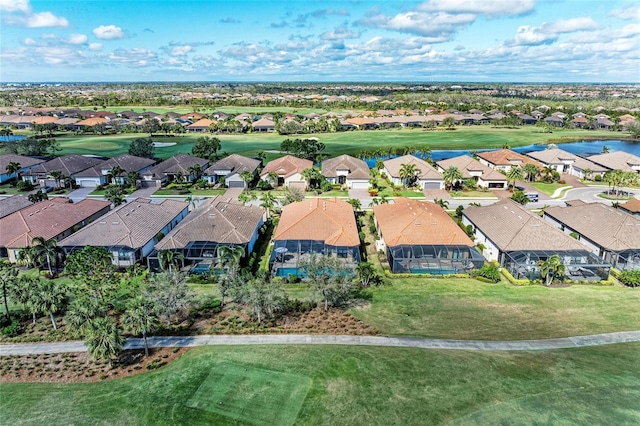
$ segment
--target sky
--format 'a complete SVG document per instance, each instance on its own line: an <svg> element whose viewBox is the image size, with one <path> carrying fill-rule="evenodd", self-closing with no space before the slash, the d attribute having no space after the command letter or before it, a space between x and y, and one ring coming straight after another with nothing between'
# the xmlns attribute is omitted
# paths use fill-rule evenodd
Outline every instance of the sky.
<svg viewBox="0 0 640 426"><path fill-rule="evenodd" d="M133 82L137 81L348 82L588 82L601 83L640 82L640 1L608 0L401 0L313 1L139 0L0 0L0 82Z"/></svg>

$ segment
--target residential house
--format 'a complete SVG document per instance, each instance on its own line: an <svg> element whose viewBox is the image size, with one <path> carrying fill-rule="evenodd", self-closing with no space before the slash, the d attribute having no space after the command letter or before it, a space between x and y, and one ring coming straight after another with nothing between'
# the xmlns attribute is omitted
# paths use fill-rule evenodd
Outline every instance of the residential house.
<svg viewBox="0 0 640 426"><path fill-rule="evenodd" d="M502 149L500 150L481 152L477 153L478 161L483 164L493 169L508 172L513 167L522 167L526 164L533 164L542 169L542 164L522 154L513 151L509 149Z"/></svg>
<svg viewBox="0 0 640 426"><path fill-rule="evenodd" d="M110 208L110 202L90 199L85 199L73 204L66 198L54 198L33 204L0 219L0 257L5 258L12 262L18 261L20 249L29 246L34 238L41 237L46 241L53 239L59 241L86 225L96 220L108 212Z"/></svg>
<svg viewBox="0 0 640 426"><path fill-rule="evenodd" d="M118 267L126 268L144 260L153 250L156 243L186 217L188 213L188 203L176 200L166 199L159 203L153 203L148 199L139 198L121 206L72 235L59 242L59 246L63 248L68 254L76 250L80 250L86 246L104 247L113 255L113 263Z"/></svg>
<svg viewBox="0 0 640 426"><path fill-rule="evenodd" d="M640 157L621 151L612 152L594 155L587 157L589 161L593 162L610 170L618 170L640 172Z"/></svg>
<svg viewBox="0 0 640 426"><path fill-rule="evenodd" d="M640 219L601 203L586 203L580 200L566 201L567 207L549 207L544 210L543 219L567 234L571 234L590 251L618 269L640 269Z"/></svg>
<svg viewBox="0 0 640 426"><path fill-rule="evenodd" d="M399 157L384 161L384 167L382 172L390 179L393 185L400 186L404 184L403 179L400 175L404 165L414 165L417 171L416 176L416 185L423 189L444 189L445 184L441 174L430 164L423 160L411 155L406 155Z"/></svg>
<svg viewBox="0 0 640 426"><path fill-rule="evenodd" d="M0 219L5 217L15 212L32 205L33 203L29 201L27 195L14 195L6 198L0 199Z"/></svg>
<svg viewBox="0 0 640 426"><path fill-rule="evenodd" d="M14 154L4 154L0 156L0 183L6 182L12 179L16 178L16 172L8 173L6 169L10 163L15 163L21 167L17 172L18 175L22 175L40 164L44 163L47 160Z"/></svg>
<svg viewBox="0 0 640 426"><path fill-rule="evenodd" d="M300 262L309 259L313 255L324 255L336 257L342 260L347 267L355 267L360 260L360 242L353 207L345 201L336 198L332 199L311 198L284 206L274 237L274 248L270 256L269 265L273 275L286 277L292 274L300 274Z"/></svg>
<svg viewBox="0 0 640 426"><path fill-rule="evenodd" d="M206 118L202 118L192 124L186 125L186 132L195 133L203 133L209 131L211 125L217 123L214 121Z"/></svg>
<svg viewBox="0 0 640 426"><path fill-rule="evenodd" d="M439 205L406 198L396 198L394 204L383 204L374 206L373 209L376 226L380 238L376 243L376 250L384 250L393 273L408 273L441 275L468 271L474 267L479 268L484 264L484 258L474 247L474 243L467 235Z"/></svg>
<svg viewBox="0 0 640 426"><path fill-rule="evenodd" d="M329 183L345 185L350 189L369 189L370 170L366 162L360 159L347 155L342 155L337 157L325 160L321 163L321 173L326 178Z"/></svg>
<svg viewBox="0 0 640 426"><path fill-rule="evenodd" d="M230 188L247 188L249 183L242 179L241 174L246 171L255 177L259 168L262 164L261 160L246 157L236 154L232 154L216 162L204 171L203 176L209 183L215 184L224 179L225 185Z"/></svg>
<svg viewBox="0 0 640 426"><path fill-rule="evenodd" d="M267 163L260 173L261 179L270 183L275 187L280 186L300 188L304 190L306 187L306 182L302 174L303 171L313 167L313 163L311 160L303 159L291 155L287 155ZM272 178L272 174L277 175L277 182Z"/></svg>
<svg viewBox="0 0 640 426"><path fill-rule="evenodd" d="M252 128L254 132L274 132L275 130L275 122L272 120L264 117L252 123Z"/></svg>
<svg viewBox="0 0 640 426"><path fill-rule="evenodd" d="M46 162L38 165L22 175L22 179L36 185L58 187L65 182L59 182L51 177L51 173L57 171L61 172L64 176L75 180L75 175L92 167L96 166L105 160L93 157L72 154L70 155L60 156Z"/></svg>
<svg viewBox="0 0 640 426"><path fill-rule="evenodd" d="M141 177L143 186L154 186L159 187L177 179L176 176L182 176L183 181L188 182L193 182L200 178L200 174L196 174L192 173L192 168L197 165L201 167L201 173L210 165L208 160L192 156L187 154L179 153L141 173Z"/></svg>
<svg viewBox="0 0 640 426"><path fill-rule="evenodd" d="M127 172L136 172L141 175L152 167L156 162L156 160L125 154L103 161L99 164L76 174L75 177L76 184L81 187L96 187L107 183L108 172L116 166L120 167L123 171L120 175L111 177L112 181L118 184L123 184L126 179Z"/></svg>
<svg viewBox="0 0 640 426"><path fill-rule="evenodd" d="M245 255L249 255L253 250L259 236L260 229L263 224L263 212L261 208L252 205L246 206L240 203L229 201L222 201L222 197L208 198L204 203L192 211L186 219L181 222L159 242L155 246L154 252L149 256L148 264L151 271L160 269L159 252L168 250L180 253L183 257L186 265L190 265L190 271L197 273L205 272L219 264L219 254L218 249L223 246L234 247L242 247Z"/></svg>
<svg viewBox="0 0 640 426"><path fill-rule="evenodd" d="M620 205L619 204L618 209L634 216L640 218L640 200L636 198L633 198Z"/></svg>
<svg viewBox="0 0 640 426"><path fill-rule="evenodd" d="M496 261L513 276L518 279L541 279L540 262L557 255L565 266L567 277L574 280L600 281L608 278L610 265L591 253L577 240L555 228L538 216L510 199L505 199L491 205L479 207L471 206L464 209L462 213L462 225L472 226L476 244L481 247L483 256L490 261Z"/></svg>
<svg viewBox="0 0 640 426"><path fill-rule="evenodd" d="M463 179L474 179L479 187L491 189L508 189L507 180L505 175L483 164L467 155L463 155L456 157L439 161L436 164L439 172L442 173L450 167L455 167L459 169L462 174Z"/></svg>
<svg viewBox="0 0 640 426"><path fill-rule="evenodd" d="M108 125L110 121L109 119L101 117L91 117L78 121L73 124L73 130L83 130L94 127L97 125Z"/></svg>
<svg viewBox="0 0 640 426"><path fill-rule="evenodd" d="M557 148L541 150L528 153L527 155L535 160L539 161L544 167L550 167L560 173L567 173L582 178L584 177L584 170L590 170L591 176L602 175L607 171L607 169L586 159Z"/></svg>

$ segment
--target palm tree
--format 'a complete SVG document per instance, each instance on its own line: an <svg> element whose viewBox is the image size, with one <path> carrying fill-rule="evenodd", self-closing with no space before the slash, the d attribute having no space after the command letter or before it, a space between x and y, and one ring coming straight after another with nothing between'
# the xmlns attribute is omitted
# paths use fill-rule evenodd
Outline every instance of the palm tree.
<svg viewBox="0 0 640 426"><path fill-rule="evenodd" d="M184 173L180 171L179 171L174 174L174 181L178 183L182 183L185 179Z"/></svg>
<svg viewBox="0 0 640 426"><path fill-rule="evenodd" d="M271 184L274 187L278 187L278 184L279 176L276 172L272 171L267 174L267 179Z"/></svg>
<svg viewBox="0 0 640 426"><path fill-rule="evenodd" d="M55 180L58 187L62 187L61 182L64 178L65 176L63 172L59 170L55 170L49 173L50 177Z"/></svg>
<svg viewBox="0 0 640 426"><path fill-rule="evenodd" d="M399 173L401 179L405 188L412 186L417 176L422 171L414 164L402 164Z"/></svg>
<svg viewBox="0 0 640 426"><path fill-rule="evenodd" d="M220 246L218 249L218 255L220 268L223 270L227 267L227 275L234 276L238 270L241 258L244 256L245 252L244 248L241 246Z"/></svg>
<svg viewBox="0 0 640 426"><path fill-rule="evenodd" d="M361 202L359 199L353 198L351 198L346 201L350 204L351 204L355 212L357 213L361 210L362 206Z"/></svg>
<svg viewBox="0 0 640 426"><path fill-rule="evenodd" d="M535 164L531 163L528 163L524 165L522 169L525 174L528 181L534 181L538 174L539 174L540 170Z"/></svg>
<svg viewBox="0 0 640 426"><path fill-rule="evenodd" d="M20 276L15 286L10 287L10 298L21 305L32 314L32 323L36 324L36 316L39 312L39 305L38 301L39 295L37 290L40 286L41 277L37 276L38 277Z"/></svg>
<svg viewBox="0 0 640 426"><path fill-rule="evenodd" d="M184 267L184 255L180 252L168 250L162 250L158 252L158 258L162 269L171 272L173 267L177 267L179 261Z"/></svg>
<svg viewBox="0 0 640 426"><path fill-rule="evenodd" d="M88 337L85 343L88 349L89 354L95 359L100 359L107 358L110 368L113 368L113 364L112 357L116 356L122 348L125 342L125 339L113 320L109 317L101 317L94 320L91 324Z"/></svg>
<svg viewBox="0 0 640 426"><path fill-rule="evenodd" d="M20 163L14 162L10 162L6 165L5 170L8 175L11 175L15 173L15 181L12 182L12 186L15 186L17 182L20 178L19 171L20 171L22 167Z"/></svg>
<svg viewBox="0 0 640 426"><path fill-rule="evenodd" d="M31 240L35 251L35 257L39 262L40 266L44 267L45 263L44 260L46 260L46 266L51 277L55 275L51 264L55 263L57 269L63 257L64 252L61 248L57 246L57 241L54 239L46 240L42 237L36 237Z"/></svg>
<svg viewBox="0 0 640 426"><path fill-rule="evenodd" d="M371 203L373 205L389 204L389 200L388 196L384 195L382 195L379 197L372 198Z"/></svg>
<svg viewBox="0 0 640 426"><path fill-rule="evenodd" d="M65 321L70 328L78 331L83 335L89 328L92 321L96 318L104 316L107 314L107 307L98 300L91 297L84 296L75 299L67 309L65 316Z"/></svg>
<svg viewBox="0 0 640 426"><path fill-rule="evenodd" d="M49 199L47 194L42 192L42 190L38 190L38 191L27 196L28 201L29 201L35 204L35 203Z"/></svg>
<svg viewBox="0 0 640 426"><path fill-rule="evenodd" d="M462 173L458 167L454 166L451 166L445 170L442 174L447 190L450 190L456 182L462 179L463 177Z"/></svg>
<svg viewBox="0 0 640 426"><path fill-rule="evenodd" d="M196 163L188 167L187 170L189 174L193 179L193 181L195 181L199 179L203 172L203 169L201 165Z"/></svg>
<svg viewBox="0 0 640 426"><path fill-rule="evenodd" d="M583 171L584 179L590 181L593 174L593 172L591 169L587 168L586 167Z"/></svg>
<svg viewBox="0 0 640 426"><path fill-rule="evenodd" d="M520 167L511 167L509 171L507 172L506 176L508 181L513 185L515 185L516 181L520 181L524 179L525 175L524 170Z"/></svg>
<svg viewBox="0 0 640 426"><path fill-rule="evenodd" d="M608 153L610 152L610 148L608 146L604 145L602 148L601 153Z"/></svg>
<svg viewBox="0 0 640 426"><path fill-rule="evenodd" d="M129 186L132 187L137 185L137 181L139 180L140 176L138 172L139 171L129 171L126 176L126 180Z"/></svg>
<svg viewBox="0 0 640 426"><path fill-rule="evenodd" d="M262 194L260 207L262 207L265 211L268 219L270 217L272 213L275 206L276 201L276 197L271 194L273 193L269 192L267 192Z"/></svg>
<svg viewBox="0 0 640 426"><path fill-rule="evenodd" d="M115 184L117 184L117 182L116 178L126 171L123 168L116 164L110 169L109 170L107 174L109 176L111 181Z"/></svg>
<svg viewBox="0 0 640 426"><path fill-rule="evenodd" d="M552 255L549 259L542 261L542 260L537 263L540 269L541 275L545 277L545 285L548 286L552 283L554 279L565 275L565 266L560 259L559 255Z"/></svg>
<svg viewBox="0 0 640 426"><path fill-rule="evenodd" d="M434 203L438 205L444 209L448 209L449 205L448 201L442 199L434 198Z"/></svg>
<svg viewBox="0 0 640 426"><path fill-rule="evenodd" d="M105 198L109 201L113 203L117 207L125 202L125 198L123 190L119 185L114 187L109 187L105 192Z"/></svg>
<svg viewBox="0 0 640 426"><path fill-rule="evenodd" d="M149 353L147 338L147 333L151 333L156 330L159 324L158 308L153 301L139 297L131 300L121 320L126 330L135 334L141 334L144 342L145 352L145 356L148 357Z"/></svg>
<svg viewBox="0 0 640 426"><path fill-rule="evenodd" d="M250 172L250 171L244 170L246 171L241 172L239 176L243 181L245 183L245 187L248 188L249 188L249 184L250 184L254 177L253 173Z"/></svg>
<svg viewBox="0 0 640 426"><path fill-rule="evenodd" d="M57 330L57 325L55 319L54 314L59 311L65 299L65 293L61 285L60 285L54 281L40 281L40 284L37 289L38 295L37 302L38 310L44 314L48 314L51 320L54 330Z"/></svg>

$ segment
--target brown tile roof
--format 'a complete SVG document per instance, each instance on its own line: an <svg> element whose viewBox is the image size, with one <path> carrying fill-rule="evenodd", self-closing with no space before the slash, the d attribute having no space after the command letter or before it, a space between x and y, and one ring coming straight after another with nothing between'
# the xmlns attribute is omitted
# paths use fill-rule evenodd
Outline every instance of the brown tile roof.
<svg viewBox="0 0 640 426"><path fill-rule="evenodd" d="M189 173L188 168L196 164L198 164L203 167L208 164L208 160L196 157L183 153L179 153L165 160L143 173L143 175L147 175L160 178L167 174L174 174L181 171L186 177Z"/></svg>
<svg viewBox="0 0 640 426"><path fill-rule="evenodd" d="M39 165L28 171L23 175L31 175L46 174L56 170L61 172L67 176L71 176L82 171L95 166L103 162L104 160L92 157L88 157L80 155L71 154L55 158L51 160Z"/></svg>
<svg viewBox="0 0 640 426"><path fill-rule="evenodd" d="M284 207L275 235L273 240L303 240L324 241L327 245L352 247L360 244L353 207L345 201L337 199L325 199L313 198L290 204Z"/></svg>
<svg viewBox="0 0 640 426"><path fill-rule="evenodd" d="M501 149L501 150L482 152L477 153L477 156L495 165L504 165L511 166L516 165L517 161L522 167L526 164L533 164L540 168L543 168L542 164L526 156L513 151L509 149Z"/></svg>
<svg viewBox="0 0 640 426"><path fill-rule="evenodd" d="M572 203L568 207L550 207L544 210L544 214L573 229L584 237L609 250L616 251L631 249L640 249L640 219L600 203Z"/></svg>
<svg viewBox="0 0 640 426"><path fill-rule="evenodd" d="M366 162L360 159L347 155L343 155L329 159L323 161L321 167L322 167L321 172L324 177L338 177L338 170L346 170L349 172L346 178L355 179L368 179L370 176L370 171Z"/></svg>
<svg viewBox="0 0 640 426"><path fill-rule="evenodd" d="M395 158L384 161L384 165L391 175L391 177L398 178L400 177L400 171L404 164L415 164L420 171L418 175L418 179L428 179L441 180L442 176L435 168L425 161L414 156L410 155L405 155L400 157Z"/></svg>
<svg viewBox="0 0 640 426"><path fill-rule="evenodd" d="M27 196L23 195L15 195L7 198L0 199L0 218L2 218L31 205L32 205Z"/></svg>
<svg viewBox="0 0 640 426"><path fill-rule="evenodd" d="M77 122L76 125L83 126L91 127L100 124L106 124L109 122L106 118L98 117L91 117Z"/></svg>
<svg viewBox="0 0 640 426"><path fill-rule="evenodd" d="M633 198L628 201L620 205L620 208L622 208L630 212L636 213L640 213L640 200L636 198Z"/></svg>
<svg viewBox="0 0 640 426"><path fill-rule="evenodd" d="M198 128L202 127L207 128L216 122L212 120L204 118L201 119L186 127L187 129L194 128Z"/></svg>
<svg viewBox="0 0 640 426"><path fill-rule="evenodd" d="M133 248L141 248L151 240L172 220L182 211L188 207L188 203L174 200L166 199L157 204L153 203L148 199L139 198L121 206L82 229L61 241L59 245L65 247L89 246L108 247L121 246Z"/></svg>
<svg viewBox="0 0 640 426"><path fill-rule="evenodd" d="M235 202L224 201L219 197L208 199L208 200L193 211L158 243L155 247L158 250L177 249L186 247L190 242L201 241L214 242L224 244L248 244L256 229L262 222L263 212L261 208L252 205L248 206Z"/></svg>
<svg viewBox="0 0 640 426"><path fill-rule="evenodd" d="M55 198L50 200L46 200L32 205L0 219L0 247L19 248L28 246L34 237L42 237L46 240L53 238L100 211L110 206L110 202L90 199L85 199L77 203L69 203L68 198Z"/></svg>
<svg viewBox="0 0 640 426"><path fill-rule="evenodd" d="M260 165L261 161L236 154L232 154L218 161L209 167L204 173L206 175L214 175L216 170L231 170L232 173L241 173L244 171L254 172Z"/></svg>
<svg viewBox="0 0 640 426"><path fill-rule="evenodd" d="M303 159L289 155L276 159L266 164L260 175L264 176L271 172L275 172L280 176L288 177L296 173L301 173L306 169L313 167L313 162L309 160Z"/></svg>
<svg viewBox="0 0 640 426"><path fill-rule="evenodd" d="M466 234L440 206L430 202L422 202L417 200L400 197L395 199L395 204L381 204L373 207L374 214L379 226L380 232L387 246L432 244L437 245L463 245L472 247L474 245L472 241Z"/></svg>
<svg viewBox="0 0 640 426"><path fill-rule="evenodd" d="M42 124L56 123L58 119L58 118L50 116L38 116L40 117L35 117L32 121L33 124L44 125Z"/></svg>
<svg viewBox="0 0 640 426"><path fill-rule="evenodd" d="M103 175L102 170L109 170L117 165L125 171L121 175L123 176L132 171L139 171L155 163L155 160L151 159L134 156L125 154L106 160L95 166L78 173L78 177L88 177L86 176L97 177Z"/></svg>
<svg viewBox="0 0 640 426"><path fill-rule="evenodd" d="M448 159L439 161L436 163L441 169L446 170L450 167L457 167L461 172L464 179L468 179L474 177L471 172L482 172L480 178L485 181L507 181L506 176L499 172L484 165L478 161L467 155L463 155L461 156L455 157Z"/></svg>
<svg viewBox="0 0 640 426"><path fill-rule="evenodd" d="M477 229L485 235L502 251L528 250L532 251L541 250L555 251L574 250L585 250L584 246L575 239L564 233L514 201L506 199L488 206L479 207L473 206L463 209L463 215L467 217Z"/></svg>
<svg viewBox="0 0 640 426"><path fill-rule="evenodd" d="M274 121L267 118L261 118L253 123L252 126L254 129L257 128L266 127L268 128L276 126Z"/></svg>
<svg viewBox="0 0 640 426"><path fill-rule="evenodd" d="M45 160L20 155L12 154L4 154L0 156L0 174L5 174L7 165L12 162L18 163L23 168L30 167L45 162Z"/></svg>

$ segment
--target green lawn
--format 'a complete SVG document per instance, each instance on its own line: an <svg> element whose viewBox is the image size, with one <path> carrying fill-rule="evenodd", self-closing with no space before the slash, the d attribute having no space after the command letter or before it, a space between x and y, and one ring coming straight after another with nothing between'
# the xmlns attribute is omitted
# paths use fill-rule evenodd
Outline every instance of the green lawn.
<svg viewBox="0 0 640 426"><path fill-rule="evenodd" d="M192 195L197 196L208 196L221 195L225 193L227 189L198 189L190 188L189 190ZM154 192L152 196L176 196L181 195L188 198L188 194L181 194L179 189L173 188L171 189L160 189Z"/></svg>
<svg viewBox="0 0 640 426"><path fill-rule="evenodd" d="M503 424L638 424L640 420L640 343L630 343L594 348L517 353L425 350L409 348L326 346L302 346L206 347L193 349L173 363L157 371L114 381L70 384L26 383L0 383L2 423L14 425L60 424L65 425L105 424L116 425L154 424L279 425L305 424L388 425L450 424L454 425Z"/></svg>
<svg viewBox="0 0 640 426"><path fill-rule="evenodd" d="M595 138L612 139L620 136L607 131L589 131L577 129L557 129L551 134L538 132L533 126L510 129L487 126L464 126L452 131L426 131L419 129L386 130L374 131L355 131L312 135L327 145L326 151L327 155L355 154L363 150L373 150L391 146L407 146L428 145L432 149L466 149L499 148L506 144L514 147L539 143L545 143L562 137L568 140L580 140L584 138ZM84 135L67 134L56 137L62 148L61 154L92 154L110 157L126 153L131 140L140 137L148 137L148 134ZM244 155L253 155L262 150L278 150L281 142L288 137L297 137L272 134L249 133L238 135L212 135L220 138L222 142L222 151ZM203 135L183 135L169 138L157 138L164 142L173 142L177 145L155 148L155 155L164 159L181 152L186 153L190 152L195 140ZM267 160L277 157L278 153L267 153Z"/></svg>
<svg viewBox="0 0 640 426"><path fill-rule="evenodd" d="M551 197L557 189L562 188L571 188L571 186L566 184L552 183L535 182L531 182L530 185L537 189L539 191Z"/></svg>
<svg viewBox="0 0 640 426"><path fill-rule="evenodd" d="M550 338L640 329L640 290L621 287L575 286L564 288L549 288L541 286L515 287L507 283L489 284L469 279L433 279L415 277L411 279L396 279L390 281L391 285L371 290L373 300L369 307L350 310L354 315L384 334L459 339L510 340Z"/></svg>
<svg viewBox="0 0 640 426"><path fill-rule="evenodd" d="M488 191L453 191L449 194L454 198L497 198L492 192Z"/></svg>

